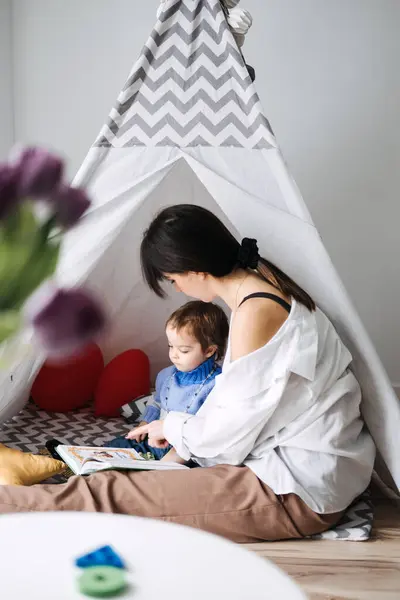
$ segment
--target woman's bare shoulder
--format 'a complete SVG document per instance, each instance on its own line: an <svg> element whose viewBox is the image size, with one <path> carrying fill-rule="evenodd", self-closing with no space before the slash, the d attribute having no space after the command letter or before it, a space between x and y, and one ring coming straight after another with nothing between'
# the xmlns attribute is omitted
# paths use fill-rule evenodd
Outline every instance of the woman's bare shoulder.
<svg viewBox="0 0 400 600"><path fill-rule="evenodd" d="M287 311L274 301L263 298L258 299L256 298L248 301L241 306L236 312L232 321L231 328L231 360L234 361L253 352L266 345L274 336L285 322L288 316Z"/></svg>

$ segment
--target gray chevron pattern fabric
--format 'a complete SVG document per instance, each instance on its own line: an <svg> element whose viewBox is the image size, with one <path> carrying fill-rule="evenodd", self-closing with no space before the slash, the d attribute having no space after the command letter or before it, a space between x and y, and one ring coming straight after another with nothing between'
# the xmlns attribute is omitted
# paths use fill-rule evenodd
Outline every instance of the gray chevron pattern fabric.
<svg viewBox="0 0 400 600"><path fill-rule="evenodd" d="M171 0L165 4L165 8L141 54L94 146L99 147L167 146L184 147L203 146L260 149L270 148L273 137L269 124L263 113L257 93L248 73L242 56L231 33L219 0Z"/></svg>
<svg viewBox="0 0 400 600"><path fill-rule="evenodd" d="M325 539L341 541L367 541L371 536L374 513L374 508L370 493L368 490L350 506L346 513L338 525L333 529L322 534L313 536L313 539Z"/></svg>
<svg viewBox="0 0 400 600"><path fill-rule="evenodd" d="M45 447L45 442L54 437L62 442L77 445L89 445L100 446L105 442L118 436L128 429L126 422L123 418L105 418L95 416L92 408L86 408L68 413L52 413L38 409L34 404L28 404L19 414L9 421L1 425L0 434L0 443L27 452L37 453Z"/></svg>

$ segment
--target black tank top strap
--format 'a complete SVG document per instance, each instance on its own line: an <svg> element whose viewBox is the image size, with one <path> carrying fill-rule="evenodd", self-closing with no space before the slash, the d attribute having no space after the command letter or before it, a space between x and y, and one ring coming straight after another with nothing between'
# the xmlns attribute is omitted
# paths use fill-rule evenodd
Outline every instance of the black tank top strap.
<svg viewBox="0 0 400 600"><path fill-rule="evenodd" d="M266 298L274 301L284 308L289 314L291 310L291 305L284 300L278 296L274 294L267 293L261 292L257 292L259 293L254 293L247 296L243 299L239 306L239 307L247 301L253 298Z"/></svg>

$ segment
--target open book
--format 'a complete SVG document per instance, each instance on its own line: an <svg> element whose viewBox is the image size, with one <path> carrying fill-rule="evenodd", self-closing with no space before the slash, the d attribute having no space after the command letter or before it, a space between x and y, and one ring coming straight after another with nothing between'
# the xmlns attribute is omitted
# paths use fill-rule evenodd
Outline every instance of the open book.
<svg viewBox="0 0 400 600"><path fill-rule="evenodd" d="M186 469L189 467L173 462L164 462L153 460L147 460L144 458L133 449L117 448L108 448L80 446L58 445L56 450L60 457L70 468L76 475L87 475L95 472L107 470L161 470Z"/></svg>

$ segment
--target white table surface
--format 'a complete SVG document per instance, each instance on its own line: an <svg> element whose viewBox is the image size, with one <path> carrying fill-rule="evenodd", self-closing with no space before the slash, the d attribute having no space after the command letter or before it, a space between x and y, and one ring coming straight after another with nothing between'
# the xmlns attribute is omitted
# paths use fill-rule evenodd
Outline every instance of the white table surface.
<svg viewBox="0 0 400 600"><path fill-rule="evenodd" d="M236 545L220 538L191 529L148 519L125 516L91 513L36 513L0 516L0 598L6 600L81 600L87 597L80 594L76 585L77 578L82 571L74 566L74 559L101 546L111 544L128 566L127 577L129 589L117 598L140 600L305 600L305 596L292 580L271 563Z"/></svg>

